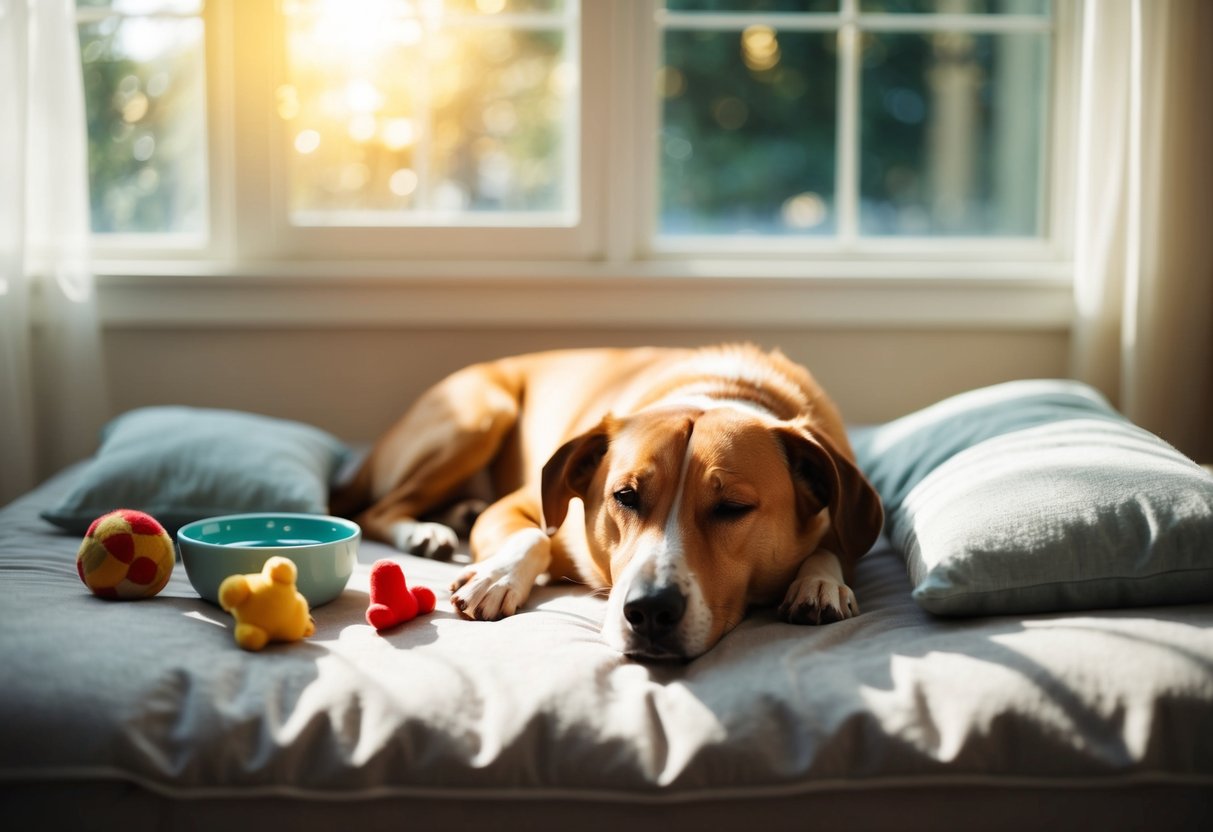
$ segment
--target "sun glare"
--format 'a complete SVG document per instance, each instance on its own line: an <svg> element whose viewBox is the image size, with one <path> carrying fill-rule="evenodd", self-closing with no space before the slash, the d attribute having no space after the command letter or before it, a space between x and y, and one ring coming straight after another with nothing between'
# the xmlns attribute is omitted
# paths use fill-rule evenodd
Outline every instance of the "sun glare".
<svg viewBox="0 0 1213 832"><path fill-rule="evenodd" d="M301 210L452 210L547 207L561 200L565 157L563 142L579 87L577 67L565 52L572 19L563 3L552 2L547 11L518 14L509 0L302 0L284 0L288 77L277 91L276 109L292 142L292 202Z"/></svg>
<svg viewBox="0 0 1213 832"><path fill-rule="evenodd" d="M307 39L312 50L310 57L315 61L346 66L352 63L373 63L385 49L402 46L414 46L422 40L423 26L417 15L425 16L428 9L431 16L441 9L441 4L407 2L403 0L360 0L354 3L347 0L314 0L307 2L294 1L284 4L284 13L289 17L306 20Z"/></svg>

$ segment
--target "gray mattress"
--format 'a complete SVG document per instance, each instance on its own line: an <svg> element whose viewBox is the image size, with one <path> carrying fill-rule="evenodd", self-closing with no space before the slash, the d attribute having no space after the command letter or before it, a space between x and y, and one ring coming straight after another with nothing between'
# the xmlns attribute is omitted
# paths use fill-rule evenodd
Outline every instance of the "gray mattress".
<svg viewBox="0 0 1213 832"><path fill-rule="evenodd" d="M647 666L626 661L596 637L605 600L567 584L537 590L523 613L499 623L469 622L453 615L445 588L458 566L406 557L364 542L358 568L342 598L315 611L316 636L251 655L234 646L230 617L197 597L179 564L165 592L150 601L108 602L91 597L75 575L76 540L37 518L74 476L70 471L0 511L0 817L82 828L238 828L290 822L295 828L403 829L418 824L485 824L492 828L732 828L749 823L758 828L1049 828L1063 823L1108 828L1209 828L1213 821L1213 604L967 620L935 620L914 605L902 559L883 542L860 563L855 587L863 615L820 628L791 626L759 610L707 655L685 666ZM440 598L435 613L380 636L365 624L369 563L388 554L399 558L411 583L432 586Z"/></svg>

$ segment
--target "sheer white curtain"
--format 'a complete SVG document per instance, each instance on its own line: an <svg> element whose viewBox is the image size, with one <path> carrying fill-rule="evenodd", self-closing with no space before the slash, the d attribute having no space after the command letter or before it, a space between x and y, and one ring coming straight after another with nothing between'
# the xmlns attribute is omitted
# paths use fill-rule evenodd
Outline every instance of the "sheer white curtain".
<svg viewBox="0 0 1213 832"><path fill-rule="evenodd" d="M98 426L108 417L94 285L88 262L89 215L86 124L73 0L0 0L0 461L0 504L7 502L56 469L95 450Z"/></svg>
<svg viewBox="0 0 1213 832"><path fill-rule="evenodd" d="M1213 78L1213 3L1208 0L1086 0L1084 10L1083 75L1079 136L1076 231L1076 302L1073 373L1103 390L1126 415L1200 461L1213 461L1213 95L1209 94Z"/></svg>

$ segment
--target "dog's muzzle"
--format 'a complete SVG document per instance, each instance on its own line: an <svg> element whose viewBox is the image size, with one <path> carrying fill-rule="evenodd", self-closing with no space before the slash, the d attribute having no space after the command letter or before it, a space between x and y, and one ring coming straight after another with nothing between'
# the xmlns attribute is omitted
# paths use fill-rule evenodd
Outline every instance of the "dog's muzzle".
<svg viewBox="0 0 1213 832"><path fill-rule="evenodd" d="M685 650L677 633L687 608L687 597L677 586L670 584L658 586L638 583L630 589L624 601L623 614L629 630L627 655L632 658L646 660L685 659Z"/></svg>

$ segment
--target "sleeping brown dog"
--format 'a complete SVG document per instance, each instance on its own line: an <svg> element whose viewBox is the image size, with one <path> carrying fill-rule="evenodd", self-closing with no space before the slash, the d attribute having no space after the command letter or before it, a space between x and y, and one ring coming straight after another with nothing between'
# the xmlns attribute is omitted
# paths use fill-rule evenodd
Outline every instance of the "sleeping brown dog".
<svg viewBox="0 0 1213 832"><path fill-rule="evenodd" d="M452 584L452 605L468 618L491 620L516 613L541 574L579 579L610 590L603 628L604 640L626 654L639 659L686 659L702 654L740 622L748 606L780 603L780 615L790 622L819 624L853 617L859 610L849 583L854 562L874 543L883 522L879 497L857 468L837 409L807 371L777 352L766 353L750 345L697 349L568 350L527 355L471 366L450 376L424 394L377 443L349 487L334 495L333 510L355 516L367 535L408 552L432 556L454 548L455 532L425 519L469 497L486 478L494 498L471 528L472 563Z"/></svg>

